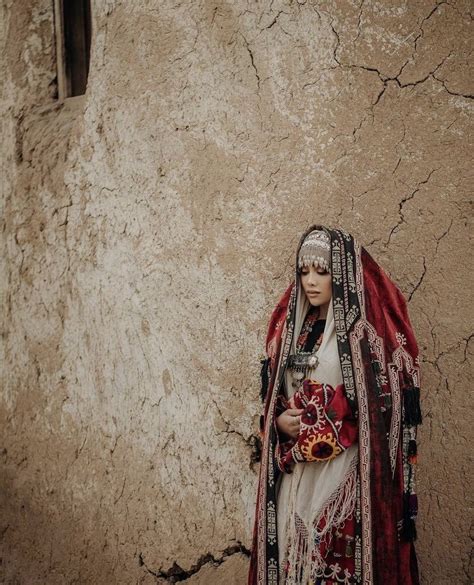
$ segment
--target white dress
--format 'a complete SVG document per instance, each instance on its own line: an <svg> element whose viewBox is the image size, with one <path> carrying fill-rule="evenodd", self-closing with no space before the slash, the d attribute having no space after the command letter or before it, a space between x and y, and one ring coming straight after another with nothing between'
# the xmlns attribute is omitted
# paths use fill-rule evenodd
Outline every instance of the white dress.
<svg viewBox="0 0 474 585"><path fill-rule="evenodd" d="M355 502L355 468L358 456L358 447L357 442L330 461L295 463L292 473L280 473L277 484L277 528L279 552L280 585L307 585L310 575L324 574L325 563L321 557L311 560L311 548L309 544L318 534L314 531L324 510L328 523L327 529L342 523L353 510ZM317 353L319 360L317 367L309 370L308 377L322 383L328 383L334 387L343 382L338 352L332 304L330 301L327 314L322 344ZM295 351L296 341L309 305L305 296L298 301L292 352ZM291 373L286 371L286 392L289 399L294 392L291 383ZM283 568L289 558L293 569L284 581Z"/></svg>

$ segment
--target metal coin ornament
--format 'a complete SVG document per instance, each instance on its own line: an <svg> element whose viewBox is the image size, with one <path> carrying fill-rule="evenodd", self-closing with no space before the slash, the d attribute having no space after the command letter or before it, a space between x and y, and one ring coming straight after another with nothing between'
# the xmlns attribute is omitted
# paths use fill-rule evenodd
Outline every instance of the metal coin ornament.
<svg viewBox="0 0 474 585"><path fill-rule="evenodd" d="M319 362L318 356L316 355L321 345L323 337L322 332L311 351L303 351L307 338L318 319L320 312L320 308L318 307L309 313L306 318L296 345L296 353L289 355L288 366L291 373L292 381L292 387L296 389L299 387L302 381L307 376L309 368L316 368Z"/></svg>
<svg viewBox="0 0 474 585"><path fill-rule="evenodd" d="M291 371L292 381L292 387L297 388L305 377L309 368L316 368L319 362L319 359L316 353L319 349L320 343L310 352L300 352L289 356L288 367Z"/></svg>

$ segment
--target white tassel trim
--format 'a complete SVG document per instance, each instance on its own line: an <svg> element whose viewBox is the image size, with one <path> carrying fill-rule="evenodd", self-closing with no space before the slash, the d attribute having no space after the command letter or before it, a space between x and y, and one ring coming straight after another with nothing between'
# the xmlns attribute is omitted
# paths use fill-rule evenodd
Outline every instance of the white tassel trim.
<svg viewBox="0 0 474 585"><path fill-rule="evenodd" d="M281 571L289 562L289 570L284 581L284 585L298 585L307 584L310 578L314 581L323 575L326 567L326 563L319 552L322 541L329 545L332 535L332 530L343 525L347 518L354 512L356 499L356 469L358 457L354 456L343 480L329 497L311 524L311 535L308 539L308 529L300 516L296 513L295 508L297 487L299 483L294 476L293 480L289 505L289 513L287 519L290 528L287 534L286 558L281 560ZM323 517L326 521L325 525L319 530L318 526ZM299 466L295 465L294 473Z"/></svg>

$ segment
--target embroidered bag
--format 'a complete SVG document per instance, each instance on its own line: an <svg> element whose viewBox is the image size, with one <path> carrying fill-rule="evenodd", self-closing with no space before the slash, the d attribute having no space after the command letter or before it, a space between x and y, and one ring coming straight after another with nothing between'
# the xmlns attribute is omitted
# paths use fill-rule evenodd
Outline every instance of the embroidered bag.
<svg viewBox="0 0 474 585"><path fill-rule="evenodd" d="M339 384L334 388L328 384L321 384L315 380L305 379L289 401L280 394L280 403L277 410L282 412L288 408L304 409L300 421L300 431L297 439L283 440L279 442L276 454L278 467L282 471L291 473L293 464L299 462L310 462L329 461L348 448L356 440L358 432L357 423L346 397L343 384Z"/></svg>

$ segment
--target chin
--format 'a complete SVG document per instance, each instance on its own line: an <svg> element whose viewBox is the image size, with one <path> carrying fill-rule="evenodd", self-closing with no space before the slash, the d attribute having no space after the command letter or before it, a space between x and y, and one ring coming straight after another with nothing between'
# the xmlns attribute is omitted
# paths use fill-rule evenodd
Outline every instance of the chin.
<svg viewBox="0 0 474 585"><path fill-rule="evenodd" d="M309 297L307 297L308 301L309 301L310 305L314 307L319 306L319 307L328 306L331 299L324 300L320 299L309 299Z"/></svg>
<svg viewBox="0 0 474 585"><path fill-rule="evenodd" d="M322 301L318 299L310 299L308 298L309 303L313 306L320 306L325 304L325 301Z"/></svg>

